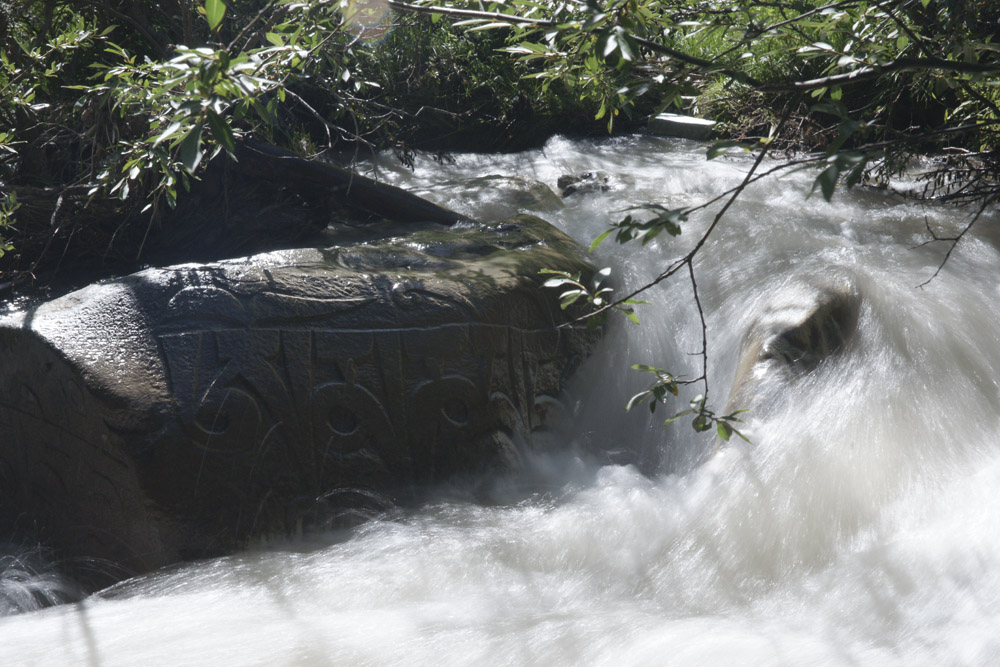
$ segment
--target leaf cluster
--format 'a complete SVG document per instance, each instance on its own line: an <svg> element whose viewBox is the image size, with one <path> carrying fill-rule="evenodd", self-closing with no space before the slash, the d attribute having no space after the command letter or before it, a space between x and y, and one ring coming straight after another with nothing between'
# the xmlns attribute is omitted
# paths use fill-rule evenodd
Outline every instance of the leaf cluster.
<svg viewBox="0 0 1000 667"><path fill-rule="evenodd" d="M632 306L645 304L647 302L631 299L613 303L610 297L614 290L605 283L611 272L611 267L605 267L593 273L589 280L582 280L580 271L573 273L548 269L542 269L539 274L554 276L543 283L543 287L562 290L559 296L560 309L565 310L577 304L585 304L595 311L610 306L623 313L632 323L639 324L639 320ZM606 311L586 317L588 328L594 329L606 322L608 313Z"/></svg>
<svg viewBox="0 0 1000 667"><path fill-rule="evenodd" d="M666 419L665 424L671 423L684 417L694 415L690 426L698 433L709 431L714 427L718 436L728 442L732 435L736 435L745 441L750 442L746 435L736 428L735 424L743 423L737 415L747 411L742 409L720 416L707 406L707 397L703 394L698 394L689 400L689 408L678 412ZM670 396L677 397L679 393L679 385L688 383L663 369L637 363L631 368L654 375L655 379L649 388L633 396L626 405L627 411L646 403L651 414L656 412L657 405L669 403Z"/></svg>
<svg viewBox="0 0 1000 667"><path fill-rule="evenodd" d="M653 217L643 220L637 219L630 214L621 220L610 225L609 229L600 234L590 245L589 251L593 252L614 232L616 242L623 244L638 238L644 246L665 232L669 235L675 237L681 234L681 225L687 218L688 212L685 208L669 209L657 203L645 203L627 208L621 212L632 211L649 211L655 213Z"/></svg>

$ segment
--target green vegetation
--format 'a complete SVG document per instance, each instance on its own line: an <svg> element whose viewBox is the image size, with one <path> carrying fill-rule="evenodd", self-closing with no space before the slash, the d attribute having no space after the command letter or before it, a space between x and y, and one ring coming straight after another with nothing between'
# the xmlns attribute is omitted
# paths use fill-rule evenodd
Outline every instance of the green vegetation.
<svg viewBox="0 0 1000 667"><path fill-rule="evenodd" d="M507 50L535 68L533 76L547 84L567 83L578 97L594 102L612 130L616 117L647 109L636 105L651 98L656 109L678 109L722 120L730 138L742 140L748 148L763 140L790 149L821 151L827 164L817 185L827 197L843 176L852 185L863 181L880 184L917 154L941 154L941 168L929 177L926 197L963 203L995 198L1000 46L1000 6L983 0L846 0L841 2L803 1L622 0L555 3L515 0L489 7L518 18L483 16L467 19L482 28L510 22L511 44ZM783 114L789 118L778 135L772 136Z"/></svg>
<svg viewBox="0 0 1000 667"><path fill-rule="evenodd" d="M0 234L0 284L32 281L68 264L93 270L102 266L126 270L141 262L157 229L171 224L170 214L212 163L230 160L240 142L250 137L306 155L331 150L356 157L360 152L394 148L405 158L411 148L473 147L485 150L517 148L542 140L569 117L582 133L602 129L590 110L557 87L541 91L541 86L522 77L527 71L500 51L506 38L495 32L469 33L429 14L391 13L383 3L266 1L212 2L27 1L0 3Z"/></svg>
<svg viewBox="0 0 1000 667"><path fill-rule="evenodd" d="M0 3L0 274L1 283L53 268L64 258L91 265L140 262L144 243L213 160L232 159L236 145L249 135L299 153L393 149L405 158L412 147L510 149L540 142L558 128L588 133L634 128L656 110L675 109L721 120L729 143L815 151L804 160L824 164L816 186L828 198L839 182L883 184L917 153L933 153L940 162L927 177L927 198L984 204L996 199L1000 7L985 0L710 1L706 0L511 0L471 5L436 0L248 1L94 2L24 0ZM630 219L615 237L657 234L661 226Z"/></svg>

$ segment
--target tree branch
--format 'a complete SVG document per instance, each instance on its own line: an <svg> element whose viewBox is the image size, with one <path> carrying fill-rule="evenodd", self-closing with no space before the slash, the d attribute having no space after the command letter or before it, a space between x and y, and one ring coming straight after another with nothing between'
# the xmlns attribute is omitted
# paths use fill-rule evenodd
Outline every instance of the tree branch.
<svg viewBox="0 0 1000 667"><path fill-rule="evenodd" d="M699 317L701 328L702 348L700 354L702 362L702 372L701 379L703 383L704 390L703 395L707 404L709 394L708 371L707 336L707 325L703 306L700 299L692 261L687 263L693 296Z"/></svg>
<svg viewBox="0 0 1000 667"><path fill-rule="evenodd" d="M702 235L691 250L683 257L670 264L664 271L651 281L617 300L606 305L587 315L582 316L568 323L570 325L599 315L622 305L674 275L682 268L692 262L720 222L727 211L743 191L754 179L754 175L770 150L770 144L765 144L756 158L751 168L746 175L740 185L733 190L732 194L717 214L708 228ZM774 136L779 135L790 116L793 105L789 103L781 120L775 129ZM697 210L701 206L688 210Z"/></svg>
<svg viewBox="0 0 1000 667"><path fill-rule="evenodd" d="M949 241L950 245L945 255L931 277L916 287L922 289L934 280L939 275L950 258L957 245L976 223L989 205L993 203L993 199L987 199L982 205L962 231L954 237L937 237L932 230L932 241Z"/></svg>
<svg viewBox="0 0 1000 667"><path fill-rule="evenodd" d="M417 5L397 0L387 0L388 7L402 11L420 13L436 14L474 19L493 20L525 25L552 26L558 25L554 20L529 18L495 12L488 12L441 6L433 6Z"/></svg>

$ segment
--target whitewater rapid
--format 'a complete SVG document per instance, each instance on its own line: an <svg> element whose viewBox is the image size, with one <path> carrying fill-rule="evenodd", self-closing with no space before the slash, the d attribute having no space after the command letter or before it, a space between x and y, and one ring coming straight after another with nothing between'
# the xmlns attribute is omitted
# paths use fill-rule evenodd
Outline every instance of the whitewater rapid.
<svg viewBox="0 0 1000 667"><path fill-rule="evenodd" d="M992 212L966 237L938 276L926 286L948 247L927 242L929 228L949 237L968 220L960 211L924 206L888 192L838 192L831 203L808 195L815 173L801 171L755 183L741 196L702 250L694 268L708 323L710 403L724 407L744 335L775 295L833 276L851 281L862 297L857 331L844 349L797 382L775 389L745 425L752 442L723 445L680 422L664 427L665 413L625 413L624 404L647 380L628 366L642 362L692 377L700 374L701 339L689 283L683 275L646 293L638 327L621 319L571 384L568 422L540 436L525 470L493 478L455 481L427 505L368 523L350 532L307 537L131 580L74 604L0 618L0 665L897 665L991 665L1000 662L1000 392L1000 255ZM567 198L565 209L536 212L586 245L630 206L652 201L673 208L701 203L740 183L752 161L737 153L706 162L703 146L685 141L636 136L596 141L550 140L543 149L508 155L454 155L443 161L419 154L412 172L385 156L376 163L378 176L478 219L500 218L514 211L493 191L471 197L463 182L493 174L538 180L554 188L560 175L600 170L609 174L611 190ZM606 241L593 258L610 267L619 290L640 285L691 248L718 208L692 216L680 238L661 237L645 248Z"/></svg>

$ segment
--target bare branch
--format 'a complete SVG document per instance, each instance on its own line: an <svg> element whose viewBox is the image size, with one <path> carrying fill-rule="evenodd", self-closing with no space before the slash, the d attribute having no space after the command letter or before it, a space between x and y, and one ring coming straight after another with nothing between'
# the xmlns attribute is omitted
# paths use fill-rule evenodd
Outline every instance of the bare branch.
<svg viewBox="0 0 1000 667"><path fill-rule="evenodd" d="M704 390L703 394L707 403L709 393L708 372L707 335L707 325L703 306L700 299L697 283L692 261L687 263L694 301L697 309L701 327L702 348L700 354L702 365L702 372L701 379L703 383Z"/></svg>
<svg viewBox="0 0 1000 667"><path fill-rule="evenodd" d="M932 276L916 287L922 289L938 277L960 241L973 227L993 200L990 199L985 201L969 222L959 234L954 237L944 238L937 237L932 230L933 241L950 241L950 245L945 255Z"/></svg>
<svg viewBox="0 0 1000 667"><path fill-rule="evenodd" d="M712 222L693 247L686 255L670 264L664 271L651 281L617 300L606 305L587 315L582 316L568 323L570 325L583 321L616 308L671 277L686 265L690 264L694 259L718 225L727 211L743 191L754 179L754 175L768 153L771 147L769 143L763 146L754 163L739 186L734 189L731 196L716 215ZM774 136L779 135L790 116L794 104L790 103L786 108L784 115L775 129Z"/></svg>
<svg viewBox="0 0 1000 667"><path fill-rule="evenodd" d="M528 18L496 12L489 12L441 6L431 6L417 5L397 0L388 0L388 6L401 11L445 15L472 19L495 20L525 25L552 26L556 25L555 20Z"/></svg>

